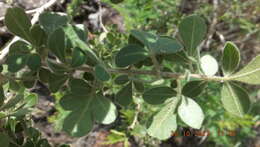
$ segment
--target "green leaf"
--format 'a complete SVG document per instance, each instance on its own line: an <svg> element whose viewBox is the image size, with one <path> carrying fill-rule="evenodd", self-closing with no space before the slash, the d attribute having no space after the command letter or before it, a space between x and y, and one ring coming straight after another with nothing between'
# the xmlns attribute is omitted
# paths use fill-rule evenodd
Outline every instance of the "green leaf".
<svg viewBox="0 0 260 147"><path fill-rule="evenodd" d="M41 57L37 54L33 54L29 55L27 62L28 67L32 70L34 71L38 70L41 66Z"/></svg>
<svg viewBox="0 0 260 147"><path fill-rule="evenodd" d="M52 93L54 93L58 91L64 84L67 80L69 78L65 75L63 75L51 74L49 78L49 88Z"/></svg>
<svg viewBox="0 0 260 147"><path fill-rule="evenodd" d="M13 72L13 73L17 72L23 68L24 68L27 62L28 57L26 55L20 54L11 54L13 55L9 55L7 58L6 63L8 66L8 71Z"/></svg>
<svg viewBox="0 0 260 147"><path fill-rule="evenodd" d="M256 57L241 70L238 72L230 76L229 79L238 81L250 84L256 84L254 85L260 84L260 56L258 56Z"/></svg>
<svg viewBox="0 0 260 147"><path fill-rule="evenodd" d="M141 42L141 43L149 48L152 48L152 45L156 43L157 39L157 36L151 33L138 30L132 30L131 33L132 36Z"/></svg>
<svg viewBox="0 0 260 147"><path fill-rule="evenodd" d="M76 111L78 109L82 107L84 107L85 103L86 102L90 100L91 100L91 98L89 94L79 95L75 95L75 93L70 93L65 95L61 98L60 103L60 104L64 110Z"/></svg>
<svg viewBox="0 0 260 147"><path fill-rule="evenodd" d="M92 130L93 125L93 121L91 117L91 113L88 108L88 106L85 106L86 108L84 109L80 108L76 111L73 111L65 118L63 126L63 130L70 134L71 135L75 137L81 137L85 135ZM87 105L89 103L85 104Z"/></svg>
<svg viewBox="0 0 260 147"><path fill-rule="evenodd" d="M30 107L35 106L38 102L38 96L35 94L31 94L29 95L24 98L24 99L26 103L25 107Z"/></svg>
<svg viewBox="0 0 260 147"><path fill-rule="evenodd" d="M51 74L51 72L47 69L45 68L41 68L39 71L39 78L41 82L48 83L49 82L49 78Z"/></svg>
<svg viewBox="0 0 260 147"><path fill-rule="evenodd" d="M202 56L200 60L201 64L201 68L205 75L210 76L211 76L215 75L218 71L218 63L215 58L210 55L204 55L203 58Z"/></svg>
<svg viewBox="0 0 260 147"><path fill-rule="evenodd" d="M152 50L153 50L155 54L170 54L175 53L181 51L182 47L183 48L181 44L176 40L172 38L168 37L161 36L163 37L159 37L155 44L153 45Z"/></svg>
<svg viewBox="0 0 260 147"><path fill-rule="evenodd" d="M184 51L179 51L179 52L172 54L170 54L164 55L164 59L170 61L174 62L175 63L186 65L190 64L191 62L190 60Z"/></svg>
<svg viewBox="0 0 260 147"><path fill-rule="evenodd" d="M66 62L65 53L65 48L66 44L65 39L65 34L62 28L60 28L56 30L52 33L51 34L48 39L48 47L59 59L61 61L64 63Z"/></svg>
<svg viewBox="0 0 260 147"><path fill-rule="evenodd" d="M184 122L189 126L196 129L200 129L204 119L204 114L200 106L193 100L189 98L182 98L182 101L178 108L178 114L182 120Z"/></svg>
<svg viewBox="0 0 260 147"><path fill-rule="evenodd" d="M23 95L16 95L16 96L12 98L5 104L0 108L0 110L4 110L7 109L12 108L22 100L23 100Z"/></svg>
<svg viewBox="0 0 260 147"><path fill-rule="evenodd" d="M41 47L41 46L46 44L47 40L47 36L45 32L40 26L39 24L36 24L32 26L30 30L31 35L33 40L33 44L37 47Z"/></svg>
<svg viewBox="0 0 260 147"><path fill-rule="evenodd" d="M85 41L81 40L80 35L78 31L77 27L71 25L67 25L67 26L63 28L66 35L66 36L72 44L73 47L78 47L84 51L88 57L96 63L100 63L101 62L94 52L92 51L86 43Z"/></svg>
<svg viewBox="0 0 260 147"><path fill-rule="evenodd" d="M143 60L148 57L148 52L143 48L138 45L134 45L128 45L120 50L116 56L115 58L115 62L118 67L125 67L129 65L131 65Z"/></svg>
<svg viewBox="0 0 260 147"><path fill-rule="evenodd" d="M191 81L187 83L186 83L183 88L182 90L182 94L187 97L193 97L193 98L198 96L206 87L207 86L207 82L205 81Z"/></svg>
<svg viewBox="0 0 260 147"><path fill-rule="evenodd" d="M126 84L129 80L128 76L126 75L121 75L117 77L116 77L115 81L114 79L115 84L121 85Z"/></svg>
<svg viewBox="0 0 260 147"><path fill-rule="evenodd" d="M1 147L9 147L9 145L10 139L8 135L2 132L0 134L0 141Z"/></svg>
<svg viewBox="0 0 260 147"><path fill-rule="evenodd" d="M63 65L60 64L55 62L56 61L48 60L47 58L47 64L50 69L54 72L56 73L63 74L65 72L69 71L68 68Z"/></svg>
<svg viewBox="0 0 260 147"><path fill-rule="evenodd" d="M62 16L56 13L48 12L44 12L46 13L42 13L39 17L39 22L40 24L46 32L47 34L51 34L53 32L57 29L61 27L66 25L68 22L68 20L66 16Z"/></svg>
<svg viewBox="0 0 260 147"><path fill-rule="evenodd" d="M22 83L24 87L30 89L28 88L32 88L35 84L35 80L24 80L26 81L22 81Z"/></svg>
<svg viewBox="0 0 260 147"><path fill-rule="evenodd" d="M93 99L92 106L92 112L94 117L97 122L104 124L109 124L115 121L115 120L117 116L117 111L116 107L109 99L102 96L103 95L98 95Z"/></svg>
<svg viewBox="0 0 260 147"><path fill-rule="evenodd" d="M71 65L73 68L78 67L84 64L85 63L87 58L86 57L85 53L79 48L74 48L73 51L72 56L72 60Z"/></svg>
<svg viewBox="0 0 260 147"><path fill-rule="evenodd" d="M166 99L176 96L176 91L175 91L171 88L170 87L162 86L163 87L158 87L152 88L144 92L143 97L144 101L150 104L156 105L164 103Z"/></svg>
<svg viewBox="0 0 260 147"><path fill-rule="evenodd" d="M96 65L94 71L95 69L95 75L97 78L98 79L101 81L108 81L110 79L110 75L103 66L99 64L100 65Z"/></svg>
<svg viewBox="0 0 260 147"><path fill-rule="evenodd" d="M75 78L69 80L69 85L71 92L75 95L87 95L91 92L91 88L89 84L83 80L79 79L73 79Z"/></svg>
<svg viewBox="0 0 260 147"><path fill-rule="evenodd" d="M133 101L132 94L132 82L129 83L119 91L116 95L116 102L121 105L126 107L126 106L130 105Z"/></svg>
<svg viewBox="0 0 260 147"><path fill-rule="evenodd" d="M11 79L9 81L9 89L17 92L21 89L21 88L20 84L16 81Z"/></svg>
<svg viewBox="0 0 260 147"><path fill-rule="evenodd" d="M17 117L24 116L32 111L27 108L22 108L20 109L19 109L15 112L9 115Z"/></svg>
<svg viewBox="0 0 260 147"><path fill-rule="evenodd" d="M26 54L30 53L29 43L28 45L26 42L22 41L18 40L20 41L17 41L11 44L10 48L9 49L9 55L14 54Z"/></svg>
<svg viewBox="0 0 260 147"><path fill-rule="evenodd" d="M16 7L12 8L8 8L5 15L5 24L7 27L9 31L18 36L30 42L31 42L30 30L31 24L31 23L28 17L23 9Z"/></svg>
<svg viewBox="0 0 260 147"><path fill-rule="evenodd" d="M224 107L227 111L234 115L241 117L243 117L244 114L248 112L251 104L250 103L249 95L248 95L247 91L234 83L224 83L221 93L221 100Z"/></svg>
<svg viewBox="0 0 260 147"><path fill-rule="evenodd" d="M171 102L169 104L163 107L153 118L152 122L147 131L150 136L157 138L161 140L165 140L171 137L172 133L177 129L176 115L174 113L174 109L175 109Z"/></svg>
<svg viewBox="0 0 260 147"><path fill-rule="evenodd" d="M87 36L88 38L87 34L88 35L87 29L86 31L84 24L78 24L74 26L74 29L76 33L81 40L85 42L86 40L87 42Z"/></svg>
<svg viewBox="0 0 260 147"><path fill-rule="evenodd" d="M225 45L222 59L222 67L225 74L226 75L232 74L237 68L239 66L240 60L240 52L236 45L231 42L227 42Z"/></svg>
<svg viewBox="0 0 260 147"><path fill-rule="evenodd" d="M67 110L72 110L66 118L65 118L63 126L63 130L70 134L71 135L76 137L80 137L86 135L92 129L94 120L93 120L91 112L91 105L93 98L91 95L83 96L77 96L70 94L69 95L65 95L65 96L61 98L60 103L63 108Z"/></svg>
<svg viewBox="0 0 260 147"><path fill-rule="evenodd" d="M137 91L142 93L143 91L144 93L144 88L145 88L143 83L138 81L134 81L133 83L135 88Z"/></svg>
<svg viewBox="0 0 260 147"><path fill-rule="evenodd" d="M187 17L182 20L179 26L179 32L185 47L187 51L188 55L192 56L196 56L197 52L197 47L203 40L205 36L207 31L207 27L205 21L200 17L196 15L192 15Z"/></svg>

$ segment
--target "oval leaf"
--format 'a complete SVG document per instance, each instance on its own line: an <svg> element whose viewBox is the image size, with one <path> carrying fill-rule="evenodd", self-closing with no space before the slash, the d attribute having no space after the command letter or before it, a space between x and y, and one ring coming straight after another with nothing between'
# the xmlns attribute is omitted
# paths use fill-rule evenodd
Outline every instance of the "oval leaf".
<svg viewBox="0 0 260 147"><path fill-rule="evenodd" d="M128 82L129 80L129 79L127 75L121 75L117 77L114 82L116 83L114 84L122 85Z"/></svg>
<svg viewBox="0 0 260 147"><path fill-rule="evenodd" d="M54 93L58 91L64 84L67 80L69 78L65 75L63 75L51 74L49 77L49 87L50 91Z"/></svg>
<svg viewBox="0 0 260 147"><path fill-rule="evenodd" d="M222 67L225 74L226 75L228 75L234 72L237 68L240 62L240 54L239 50L236 46L236 45L231 42L227 42L225 45L222 59Z"/></svg>
<svg viewBox="0 0 260 147"><path fill-rule="evenodd" d="M163 37L159 37L155 44L154 46L153 44L153 48L152 48L155 54L170 54L175 53L179 51L183 48L181 44L176 40L172 38L168 37L161 36Z"/></svg>
<svg viewBox="0 0 260 147"><path fill-rule="evenodd" d="M211 76L215 75L218 71L218 64L215 58L210 55L204 55L200 60L201 64L201 68L205 74L205 75L210 76Z"/></svg>
<svg viewBox="0 0 260 147"><path fill-rule="evenodd" d="M37 47L41 47L41 46L46 44L47 38L47 36L45 32L40 26L39 24L35 24L35 26L34 24L30 30L31 35L33 40L33 44Z"/></svg>
<svg viewBox="0 0 260 147"><path fill-rule="evenodd" d="M30 49L29 44L25 43L27 42L22 41L18 40L20 41L17 41L11 44L9 51L9 55L14 54L19 54L17 53L22 54L26 54L30 53Z"/></svg>
<svg viewBox="0 0 260 147"><path fill-rule="evenodd" d="M197 47L203 40L205 36L207 31L207 27L205 21L200 17L196 15L192 15L187 17L182 20L179 26L179 32L182 39L184 43L184 45L187 51L188 55L192 56L196 56L197 52Z"/></svg>
<svg viewBox="0 0 260 147"><path fill-rule="evenodd" d="M84 80L78 79L70 79L69 84L69 85L71 92L75 95L88 95L90 93L91 89L90 85L86 82Z"/></svg>
<svg viewBox="0 0 260 147"><path fill-rule="evenodd" d="M79 108L78 111L73 111L65 118L63 126L63 130L70 134L71 135L77 137L81 137L85 135L89 132L90 132L93 126L93 121L91 117L91 113L88 108L82 109L84 108Z"/></svg>
<svg viewBox="0 0 260 147"><path fill-rule="evenodd" d="M48 69L42 68L39 70L39 78L41 82L48 83L49 82L49 78L51 74L51 73Z"/></svg>
<svg viewBox="0 0 260 147"><path fill-rule="evenodd" d="M24 99L26 103L25 107L30 107L35 106L38 102L38 96L35 94L31 94L29 95L24 98Z"/></svg>
<svg viewBox="0 0 260 147"><path fill-rule="evenodd" d="M95 75L99 80L104 81L108 81L110 79L110 75L103 66L99 65L95 66Z"/></svg>
<svg viewBox="0 0 260 147"><path fill-rule="evenodd" d="M13 72L13 73L17 72L23 68L24 68L27 62L28 57L26 55L20 54L11 54L13 55L9 55L7 58L6 63L8 66L8 71Z"/></svg>
<svg viewBox="0 0 260 147"><path fill-rule="evenodd" d="M78 48L74 48L73 51L72 55L72 59L71 66L75 68L76 67L83 65L86 61L87 57L86 59L86 56L82 50Z"/></svg>
<svg viewBox="0 0 260 147"><path fill-rule="evenodd" d="M41 57L37 54L33 54L29 55L28 59L27 64L30 69L34 71L38 70L41 66Z"/></svg>
<svg viewBox="0 0 260 147"><path fill-rule="evenodd" d="M84 107L83 105L85 105L85 101L86 102L90 99L90 95L77 95L74 93L70 93L65 95L61 98L60 102L60 106L61 105L63 109L68 110L75 111L79 108Z"/></svg>
<svg viewBox="0 0 260 147"><path fill-rule="evenodd" d="M135 88L137 91L142 93L142 91L143 93L145 88L143 83L138 81L134 81L133 83Z"/></svg>
<svg viewBox="0 0 260 147"><path fill-rule="evenodd" d="M250 107L250 101L248 93L245 90L234 83L225 83L223 86L221 93L221 100L224 107L227 111L234 115L241 117L243 117L244 114L247 113Z"/></svg>
<svg viewBox="0 0 260 147"><path fill-rule="evenodd" d="M228 79L230 79L246 83L251 84L256 84L254 85L260 84L260 56L258 56L256 57L241 70L233 75Z"/></svg>
<svg viewBox="0 0 260 147"><path fill-rule="evenodd" d="M42 13L39 17L39 22L40 24L46 32L46 33L50 34L58 28L59 28L66 25L68 22L68 20L66 16L62 16L56 13L48 12L44 12L46 13Z"/></svg>
<svg viewBox="0 0 260 147"><path fill-rule="evenodd" d="M150 136L157 138L161 140L164 140L170 138L172 134L177 128L176 115L172 113L174 113L174 108L170 103L161 109L153 118L152 122L147 131Z"/></svg>
<svg viewBox="0 0 260 147"><path fill-rule="evenodd" d="M115 58L115 62L118 67L125 67L129 65L131 65L143 60L148 57L148 54L146 50L138 45L129 45L121 49L118 53Z"/></svg>
<svg viewBox="0 0 260 147"><path fill-rule="evenodd" d="M65 40L65 34L63 30L63 29L60 28L56 30L52 33L51 34L48 39L48 47L51 51L52 52L59 58L59 60L65 63L66 62L65 57L65 45L66 47Z"/></svg>
<svg viewBox="0 0 260 147"><path fill-rule="evenodd" d="M131 104L133 100L132 95L132 82L131 82L128 84L119 91L116 95L116 99L117 103L123 106L127 106Z"/></svg>
<svg viewBox="0 0 260 147"><path fill-rule="evenodd" d="M28 17L23 9L16 7L12 8L8 8L6 13L5 16L5 24L7 27L9 31L22 38L30 42L31 42L30 30L31 24L31 23Z"/></svg>
<svg viewBox="0 0 260 147"><path fill-rule="evenodd" d="M131 33L132 37L136 38L137 40L141 42L141 43L149 48L151 48L154 43L156 43L157 39L157 36L151 33L138 30L132 30Z"/></svg>
<svg viewBox="0 0 260 147"><path fill-rule="evenodd" d="M182 120L184 122L189 126L196 129L200 129L204 119L204 114L200 106L193 100L189 98L183 98L181 103L178 108L178 114Z"/></svg>
<svg viewBox="0 0 260 147"><path fill-rule="evenodd" d="M56 73L63 74L63 73L68 71L67 67L65 67L65 66L55 62L51 60L48 60L47 58L47 64L50 69L54 72Z"/></svg>
<svg viewBox="0 0 260 147"><path fill-rule="evenodd" d="M96 63L101 63L100 59L96 56L95 52L86 44L85 39L84 41L80 38L82 35L82 33L80 33L78 27L70 25L67 25L67 26L63 28L67 38L71 43L72 47L77 47L84 51L85 52L87 57L90 57L87 59L92 59L90 60Z"/></svg>
<svg viewBox="0 0 260 147"><path fill-rule="evenodd" d="M193 81L186 83L183 88L182 90L182 94L187 97L195 97L199 95L205 88L207 86L207 82L205 81Z"/></svg>
<svg viewBox="0 0 260 147"><path fill-rule="evenodd" d="M114 122L117 116L117 111L116 107L109 99L104 97L100 95L98 95L93 99L92 106L93 106L92 109L93 116L94 116L96 121L103 124L110 124L110 123Z"/></svg>
<svg viewBox="0 0 260 147"><path fill-rule="evenodd" d="M71 135L76 137L80 137L86 135L92 129L94 120L93 120L91 112L91 105L93 98L93 97L89 95L87 96L82 97L73 95L74 94L67 94L69 95L65 95L60 101L61 106L66 110L72 110L66 117L63 124L63 130L70 134Z"/></svg>
<svg viewBox="0 0 260 147"><path fill-rule="evenodd" d="M176 90L175 92L172 88L168 87L157 87L150 89L144 92L143 97L143 98L147 103L155 105L164 103L166 99L170 98L174 96L176 96Z"/></svg>

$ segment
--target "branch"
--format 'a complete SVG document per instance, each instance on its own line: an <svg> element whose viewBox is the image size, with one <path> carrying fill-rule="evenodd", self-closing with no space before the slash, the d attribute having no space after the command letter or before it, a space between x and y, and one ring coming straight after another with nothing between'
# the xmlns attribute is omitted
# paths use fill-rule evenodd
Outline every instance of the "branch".
<svg viewBox="0 0 260 147"><path fill-rule="evenodd" d="M213 19L211 24L209 28L209 31L207 41L205 43L206 50L207 48L208 50L212 41L212 38L214 34L216 31L216 26L218 22L218 5L219 7L218 2L219 4L218 0L213 0Z"/></svg>
<svg viewBox="0 0 260 147"><path fill-rule="evenodd" d="M31 10L28 11L30 12L26 11L29 13L29 12L31 13L35 13L31 21L32 25L36 23L38 21L40 14L44 12L44 10L45 10L55 4L58 0L51 0L42 6L38 8ZM11 45L12 44L20 39L20 37L15 36L3 49L1 52L0 57L0 64L3 64L6 56L7 56L7 55L9 51L9 49Z"/></svg>
<svg viewBox="0 0 260 147"><path fill-rule="evenodd" d="M107 68L107 71L110 73L125 74L142 75L158 76L158 73L156 71L152 70L146 70L126 69L111 68ZM216 81L221 82L230 80L226 77L214 76L209 76L198 74L190 74L188 75L192 78L201 79L208 81ZM187 78L186 77L186 75L181 73L165 72L160 72L160 76L166 78L183 79ZM94 71L93 67L91 67L86 65L77 69L83 71L88 72L92 72Z"/></svg>

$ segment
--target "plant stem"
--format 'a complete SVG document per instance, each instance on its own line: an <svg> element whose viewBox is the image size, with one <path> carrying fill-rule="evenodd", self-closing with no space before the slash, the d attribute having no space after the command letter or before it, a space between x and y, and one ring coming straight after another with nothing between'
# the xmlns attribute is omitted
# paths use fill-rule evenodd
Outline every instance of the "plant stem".
<svg viewBox="0 0 260 147"><path fill-rule="evenodd" d="M138 75L143 75L158 76L158 73L156 71L150 70L145 70L127 69L123 69L111 68L107 68L107 71L111 73L129 74ZM231 80L226 77L214 76L208 76L200 74L190 74L191 79L192 78L204 80L209 81L214 81L221 82L229 80ZM183 79L187 78L186 77L185 74L180 73L166 72L160 72L160 76L166 78ZM88 66L84 66L77 69L80 70L87 72L93 72L93 67Z"/></svg>

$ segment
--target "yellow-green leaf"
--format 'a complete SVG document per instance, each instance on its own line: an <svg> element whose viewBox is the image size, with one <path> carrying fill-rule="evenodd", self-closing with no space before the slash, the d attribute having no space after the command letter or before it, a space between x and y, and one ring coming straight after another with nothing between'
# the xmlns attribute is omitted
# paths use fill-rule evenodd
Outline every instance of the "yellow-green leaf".
<svg viewBox="0 0 260 147"><path fill-rule="evenodd" d="M244 114L247 113L250 107L250 101L249 96L245 89L242 88L234 83L224 83L221 93L221 100L224 107L227 111L234 115L241 117L243 117Z"/></svg>
<svg viewBox="0 0 260 147"><path fill-rule="evenodd" d="M259 55L256 57L241 70L238 72L230 76L229 79L238 81L243 82L249 84L253 84L255 85L260 84L260 55Z"/></svg>
<svg viewBox="0 0 260 147"><path fill-rule="evenodd" d="M236 45L231 42L227 42L225 45L222 59L222 67L225 74L226 75L232 74L237 68L239 64L240 60L240 54L239 50L236 46Z"/></svg>

